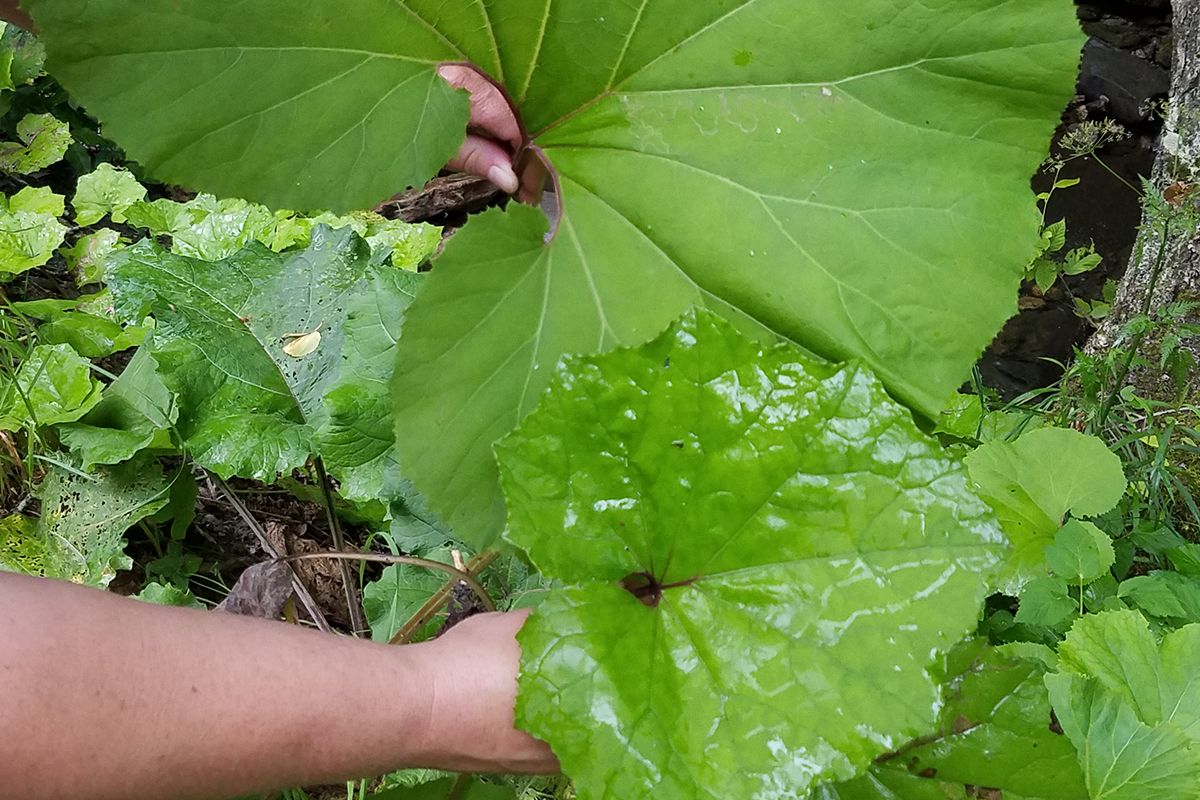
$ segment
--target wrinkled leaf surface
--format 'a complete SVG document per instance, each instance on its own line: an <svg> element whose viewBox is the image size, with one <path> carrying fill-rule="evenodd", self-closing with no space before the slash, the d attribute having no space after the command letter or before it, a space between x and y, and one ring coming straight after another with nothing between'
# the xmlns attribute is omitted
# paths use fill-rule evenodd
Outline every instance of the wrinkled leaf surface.
<svg viewBox="0 0 1200 800"><path fill-rule="evenodd" d="M510 511L510 540L525 549L542 574L568 584L541 604L520 635L524 653L518 723L553 745L583 798L692 797L793 797L820 779L849 779L880 753L931 727L940 695L926 670L937 651L946 649L974 624L986 574L1000 562L1002 534L985 504L970 490L965 470L917 430L908 411L888 400L879 382L862 365L834 366L808 361L786 344L765 350L708 312L695 311L645 347L567 362L536 412L496 446Z"/></svg>

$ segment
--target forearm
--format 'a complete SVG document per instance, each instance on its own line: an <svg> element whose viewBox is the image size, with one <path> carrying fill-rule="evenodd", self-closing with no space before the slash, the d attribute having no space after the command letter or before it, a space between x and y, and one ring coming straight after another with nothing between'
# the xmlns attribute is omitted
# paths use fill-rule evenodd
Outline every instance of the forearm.
<svg viewBox="0 0 1200 800"><path fill-rule="evenodd" d="M0 0L0 20L18 25L20 27L30 31L34 30L33 23L29 16L19 8L19 0Z"/></svg>
<svg viewBox="0 0 1200 800"><path fill-rule="evenodd" d="M510 698L505 722L498 725L486 705L496 703L495 680L485 679L481 690L487 697L455 696L440 676L464 669L457 661L480 659L452 641L394 648L312 632L292 626L213 613L158 607L60 583L0 574L0 799L31 800L229 797L250 792L372 775L405 766L495 769L495 752L528 743L529 770L546 769L548 749L512 729ZM493 729L472 731L473 723Z"/></svg>

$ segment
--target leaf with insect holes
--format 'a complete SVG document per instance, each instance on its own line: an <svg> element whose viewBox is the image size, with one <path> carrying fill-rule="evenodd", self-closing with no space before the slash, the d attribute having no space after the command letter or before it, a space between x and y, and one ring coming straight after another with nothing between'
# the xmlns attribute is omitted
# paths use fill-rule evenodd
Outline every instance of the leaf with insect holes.
<svg viewBox="0 0 1200 800"><path fill-rule="evenodd" d="M236 475L273 481L277 474L301 466L315 452L311 437L329 415L322 397L341 374L344 327L351 298L371 294L373 272L368 245L351 230L334 231L318 226L308 250L280 255L254 243L227 259L211 263L168 253L148 240L114 254L109 261L109 281L118 315L125 323L139 322L149 313L157 321L150 347L167 388L178 397L178 429L197 462L225 477ZM299 331L320 332L320 346L305 354L287 354L288 335Z"/></svg>
<svg viewBox="0 0 1200 800"><path fill-rule="evenodd" d="M988 573L1000 563L1002 535L986 505L973 494L964 469L917 429L907 411L890 400L878 380L861 365L830 365L808 360L786 344L765 349L710 312L696 309L644 347L566 361L534 414L495 447L509 507L509 537L543 574L568 586L545 599L523 629L518 723L553 746L582 798L796 797L818 780L849 779L881 753L931 726L940 693L927 671L932 659L974 626Z"/></svg>
<svg viewBox="0 0 1200 800"><path fill-rule="evenodd" d="M103 588L116 576L116 570L132 568L132 559L123 553L126 543L124 535L128 528L162 508L168 501L169 488L158 462L151 458L144 457L113 467L102 468L89 475L55 465L36 493L43 505L38 531L46 546L42 575Z"/></svg>
<svg viewBox="0 0 1200 800"><path fill-rule="evenodd" d="M830 359L863 358L896 396L932 418L1015 307L1017 285L1036 246L1038 215L1028 185L1074 86L1082 37L1069 0L857 0L644 0L417 0L400 4L387 0L266 0L235 8L200 0L28 0L58 77L151 174L172 182L290 209L369 207L433 175L458 149L468 118L467 97L436 77L439 63L469 61L505 88L529 135L518 156L553 166L557 227L529 206L489 210L457 234L408 315L397 381L401 463L441 516L479 547L497 539L506 519L490 445L531 411L560 356L645 342L694 303L703 303L767 338L779 336Z"/></svg>
<svg viewBox="0 0 1200 800"><path fill-rule="evenodd" d="M1092 516L1104 513L1116 505L1125 490L1126 483L1120 459L1098 438L1065 428L1047 427L1029 432L1012 442L996 440L983 445L965 458L972 479L995 510L1014 549L997 588L1016 595L1025 582L1045 574L1045 547L1051 544L1065 514L1069 511L1078 516Z"/></svg>

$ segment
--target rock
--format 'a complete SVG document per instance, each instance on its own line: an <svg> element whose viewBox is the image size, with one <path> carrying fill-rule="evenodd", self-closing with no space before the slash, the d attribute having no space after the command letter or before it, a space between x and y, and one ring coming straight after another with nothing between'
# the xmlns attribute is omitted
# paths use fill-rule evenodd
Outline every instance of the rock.
<svg viewBox="0 0 1200 800"><path fill-rule="evenodd" d="M1144 112L1149 101L1167 95L1170 85L1169 71L1149 61L1094 38L1084 46L1079 84L1079 90L1089 101L1107 96L1112 114L1118 121L1131 124L1143 121L1148 117Z"/></svg>

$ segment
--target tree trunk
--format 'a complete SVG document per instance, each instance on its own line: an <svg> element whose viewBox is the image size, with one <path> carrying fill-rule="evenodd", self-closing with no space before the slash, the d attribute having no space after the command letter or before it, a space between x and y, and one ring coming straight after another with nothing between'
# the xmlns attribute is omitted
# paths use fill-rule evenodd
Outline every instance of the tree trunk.
<svg viewBox="0 0 1200 800"><path fill-rule="evenodd" d="M1099 353L1117 342L1126 323L1135 316L1159 309L1176 300L1200 301L1200 238L1194 225L1183 223L1190 215L1173 203L1193 205L1200 199L1200 188L1190 197L1186 193L1200 178L1200 2L1196 0L1175 0L1173 10L1174 48L1169 109L1152 176L1152 184L1174 202L1163 206L1169 213L1156 212L1149 208L1143 213L1142 229L1109 315L1091 337L1086 347L1089 353ZM1143 355L1153 362L1157 354L1146 352L1153 342L1142 342ZM1200 342L1184 342L1195 355L1200 356ZM1144 379L1151 376L1139 376L1139 385L1145 388ZM1164 385L1165 394L1174 394L1175 390ZM1152 376L1155 380L1169 381L1165 376ZM1198 315L1189 314L1189 322ZM1167 189L1178 182L1177 188Z"/></svg>

